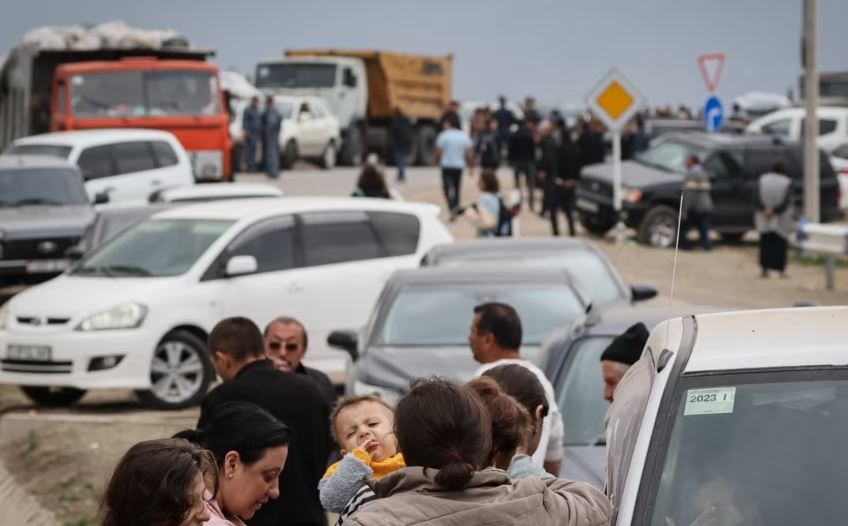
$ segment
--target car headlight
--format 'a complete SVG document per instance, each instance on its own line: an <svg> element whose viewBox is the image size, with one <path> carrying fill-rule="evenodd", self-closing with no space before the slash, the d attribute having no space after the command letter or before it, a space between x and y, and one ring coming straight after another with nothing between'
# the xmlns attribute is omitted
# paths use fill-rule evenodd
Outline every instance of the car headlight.
<svg viewBox="0 0 848 526"><path fill-rule="evenodd" d="M147 313L147 308L141 304L133 303L129 303L112 308L102 312L97 313L86 318L80 322L76 329L82 331L92 331L122 329L135 328L141 325Z"/></svg>
<svg viewBox="0 0 848 526"><path fill-rule="evenodd" d="M643 193L640 189L636 188L632 188L628 189L625 189L624 201L628 202L633 203L639 202L643 197Z"/></svg>
<svg viewBox="0 0 848 526"><path fill-rule="evenodd" d="M5 330L7 326L8 317L9 313L8 302L0 306L0 330Z"/></svg>

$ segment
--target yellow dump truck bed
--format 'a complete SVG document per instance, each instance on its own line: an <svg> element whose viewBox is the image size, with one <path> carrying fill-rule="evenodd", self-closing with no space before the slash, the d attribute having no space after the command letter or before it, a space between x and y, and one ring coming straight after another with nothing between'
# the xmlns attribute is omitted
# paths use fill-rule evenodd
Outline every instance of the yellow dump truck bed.
<svg viewBox="0 0 848 526"><path fill-rule="evenodd" d="M452 93L452 55L442 56L427 56L381 51L322 49L287 50L286 55L290 57L321 56L332 56L356 58L363 60L365 64L368 86L368 113L370 118L385 118L391 115L395 107L400 107L408 116L418 119L438 119L451 99Z"/></svg>

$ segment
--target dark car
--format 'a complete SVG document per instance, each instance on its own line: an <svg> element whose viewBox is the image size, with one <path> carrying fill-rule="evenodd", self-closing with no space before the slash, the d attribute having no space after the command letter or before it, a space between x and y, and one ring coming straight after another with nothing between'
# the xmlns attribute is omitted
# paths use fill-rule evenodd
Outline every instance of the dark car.
<svg viewBox="0 0 848 526"><path fill-rule="evenodd" d="M715 309L677 303L670 312L668 307L654 304L618 305L593 310L570 325L559 328L544 342L540 359L544 371L554 387L558 406L565 422L564 455L560 473L561 478L588 482L600 488L604 487L606 458L605 435L605 417L609 404L604 398L604 385L601 371L600 356L612 340L632 325L639 322L645 323L649 330L666 319L691 314L708 312Z"/></svg>
<svg viewBox="0 0 848 526"><path fill-rule="evenodd" d="M634 160L622 162L623 212L626 225L636 229L639 242L660 247L673 246L676 237L678 209L685 171L684 162L688 155L696 154L712 180L712 195L715 207L712 220L713 228L727 241L738 241L747 231L752 229L755 205L754 192L760 175L769 171L774 161L782 161L794 183L795 202L799 210L803 200L802 167L802 150L800 144L767 137L698 133L668 133ZM610 230L617 222L613 206L613 167L611 163L585 166L578 186L576 204L581 224L590 232L600 235ZM822 221L827 222L841 218L837 177L826 155L822 153L820 163L820 197Z"/></svg>
<svg viewBox="0 0 848 526"><path fill-rule="evenodd" d="M507 265L560 268L570 273L595 304L603 304L618 301L639 301L653 298L657 293L655 288L645 285L633 285L628 289L616 270L603 253L590 242L574 238L532 238L500 238L482 239L437 245L430 250L422 260L422 266L454 267L472 265Z"/></svg>
<svg viewBox="0 0 848 526"><path fill-rule="evenodd" d="M690 119L660 118L652 118L645 121L645 129L649 139L652 142L657 139L666 134L676 132L703 131L705 126L704 122L700 120ZM730 119L725 119L722 124L721 131L725 133L742 134L746 128L743 124L731 121Z"/></svg>
<svg viewBox="0 0 848 526"><path fill-rule="evenodd" d="M39 282L59 274L69 266L70 261L66 256L66 251L77 244L86 228L94 218L94 211L85 192L82 175L77 167L65 161L49 157L12 155L1 155L0 160L0 283L6 285L21 282Z"/></svg>
<svg viewBox="0 0 848 526"><path fill-rule="evenodd" d="M335 331L328 338L328 345L349 351L355 363L349 371L346 389L349 394L377 394L392 401L406 389L411 379L436 375L461 380L470 379L479 365L474 360L467 340L475 306L483 302L498 301L512 305L521 317L523 328L522 355L537 363L541 343L552 330L577 318L586 310L588 303L566 272L556 269L465 267L461 268L428 268L396 271L384 287L367 324L358 334L353 331Z"/></svg>

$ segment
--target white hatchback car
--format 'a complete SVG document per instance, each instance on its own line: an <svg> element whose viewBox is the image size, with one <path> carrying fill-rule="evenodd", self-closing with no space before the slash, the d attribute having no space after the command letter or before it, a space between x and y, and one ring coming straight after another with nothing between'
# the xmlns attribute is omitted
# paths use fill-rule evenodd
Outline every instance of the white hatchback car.
<svg viewBox="0 0 848 526"><path fill-rule="evenodd" d="M802 138L806 112L804 108L795 107L777 110L750 123L746 129L746 133L759 133L783 138L788 140L797 141ZM848 142L848 107L819 107L817 111L818 121L818 146L827 152L831 152L836 148Z"/></svg>
<svg viewBox="0 0 848 526"><path fill-rule="evenodd" d="M616 389L607 419L608 487L616 513L613 524L624 526L715 524L736 525L845 524L846 510L844 489L848 483L848 457L844 453L848 424L848 307L781 309L700 315L670 320L654 328L641 359L630 369Z"/></svg>
<svg viewBox="0 0 848 526"><path fill-rule="evenodd" d="M199 402L215 376L205 343L209 331L222 317L246 316L262 327L274 318L286 314L302 320L309 332L311 344L306 361L341 381L347 363L344 355L326 346L326 335L335 327L363 326L384 283L395 269L415 267L431 246L452 240L450 232L438 218L439 210L435 205L366 199L308 198L262 199L191 204L162 212L126 230L91 253L60 277L20 293L0 309L0 383L20 385L33 401L47 405L66 405L79 399L86 389L123 388L136 389L144 403L161 408L181 408Z"/></svg>
<svg viewBox="0 0 848 526"><path fill-rule="evenodd" d="M123 202L143 203L148 201L150 195L163 188L190 186L195 184L190 158L174 135L166 131L141 129L97 129L49 133L22 138L12 142L6 153L57 156L78 165L84 177L86 190L92 202L97 204Z"/></svg>

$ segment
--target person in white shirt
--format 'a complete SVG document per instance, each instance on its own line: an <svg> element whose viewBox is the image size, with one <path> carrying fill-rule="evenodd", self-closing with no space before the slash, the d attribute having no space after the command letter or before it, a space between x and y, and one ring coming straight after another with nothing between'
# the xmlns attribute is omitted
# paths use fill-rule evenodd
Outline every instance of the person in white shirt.
<svg viewBox="0 0 848 526"><path fill-rule="evenodd" d="M551 474L558 475L562 461L564 429L563 421L557 405L553 388L549 380L539 368L521 356L520 349L522 338L521 320L515 310L507 304L492 302L479 305L475 308L468 339L475 360L483 364L475 373L475 377L480 376L489 369L500 365L513 364L521 365L534 373L544 387L548 402L548 415L544 418L542 434L539 445L533 456L533 460Z"/></svg>

